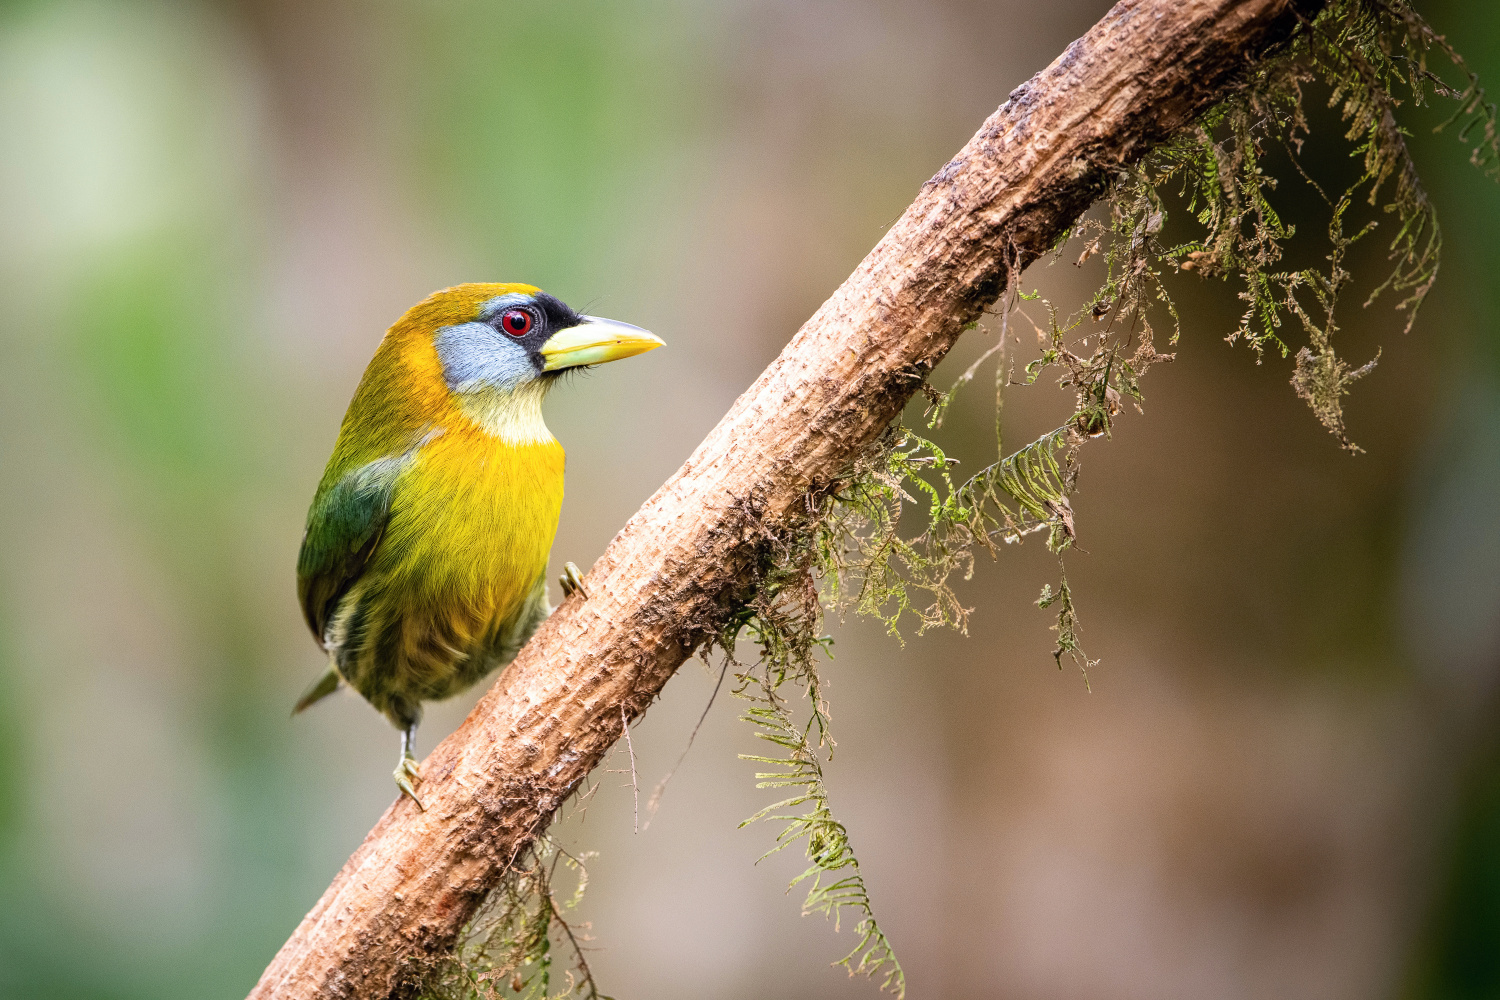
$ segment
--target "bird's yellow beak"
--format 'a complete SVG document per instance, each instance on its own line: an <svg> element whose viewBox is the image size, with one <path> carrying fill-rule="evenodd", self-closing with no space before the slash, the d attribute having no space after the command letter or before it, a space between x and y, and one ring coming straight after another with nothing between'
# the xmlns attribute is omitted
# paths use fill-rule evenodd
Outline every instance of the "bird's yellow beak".
<svg viewBox="0 0 1500 1000"><path fill-rule="evenodd" d="M539 350L545 360L545 371L599 364L644 353L664 345L663 341L652 333L630 324L592 316L585 316L580 324L559 331L551 336Z"/></svg>

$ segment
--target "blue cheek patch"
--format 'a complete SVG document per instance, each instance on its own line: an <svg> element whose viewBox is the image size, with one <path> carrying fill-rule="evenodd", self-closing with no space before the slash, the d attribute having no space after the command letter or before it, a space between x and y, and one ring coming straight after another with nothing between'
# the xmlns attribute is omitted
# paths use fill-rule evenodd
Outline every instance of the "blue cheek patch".
<svg viewBox="0 0 1500 1000"><path fill-rule="evenodd" d="M483 322L469 323L441 328L433 340L443 368L445 382L452 391L462 393L488 388L510 390L536 378L539 372L523 347Z"/></svg>

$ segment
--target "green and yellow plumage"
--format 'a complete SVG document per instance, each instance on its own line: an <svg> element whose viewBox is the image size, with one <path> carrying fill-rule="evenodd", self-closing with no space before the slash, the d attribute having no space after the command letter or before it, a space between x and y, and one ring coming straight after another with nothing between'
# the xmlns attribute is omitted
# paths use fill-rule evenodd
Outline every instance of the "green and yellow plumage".
<svg viewBox="0 0 1500 1000"><path fill-rule="evenodd" d="M346 682L407 734L404 756L423 701L454 696L511 659L547 614L546 568L563 500L564 451L542 422L541 401L561 370L638 354L662 342L635 327L578 315L531 285L470 283L436 293L410 310L387 332L357 389L311 509L298 565L299 596L310 628L332 658L332 669L299 701L299 710Z"/></svg>

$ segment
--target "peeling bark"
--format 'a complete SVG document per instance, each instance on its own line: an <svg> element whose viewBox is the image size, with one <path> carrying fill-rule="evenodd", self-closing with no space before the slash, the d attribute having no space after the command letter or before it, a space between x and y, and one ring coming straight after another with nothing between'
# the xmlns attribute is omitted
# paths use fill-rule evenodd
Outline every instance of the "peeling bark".
<svg viewBox="0 0 1500 1000"><path fill-rule="evenodd" d="M446 953L486 893L621 735L624 717L637 718L696 646L748 595L764 553L763 525L785 525L808 491L822 488L887 427L968 325L1102 193L1114 174L1239 86L1254 63L1322 5L1321 0L1124 0L1042 72L1014 91L963 149L923 186L910 208L713 430L682 468L632 517L585 579L588 596L574 595L550 618L464 722L422 765L424 813L407 798L393 803L268 967L251 998L410 996L430 964Z"/></svg>

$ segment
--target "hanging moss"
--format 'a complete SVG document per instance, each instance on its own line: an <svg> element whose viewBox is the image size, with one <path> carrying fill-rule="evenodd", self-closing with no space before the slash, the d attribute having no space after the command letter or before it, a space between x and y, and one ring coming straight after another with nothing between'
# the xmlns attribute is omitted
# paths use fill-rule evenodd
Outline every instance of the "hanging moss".
<svg viewBox="0 0 1500 1000"><path fill-rule="evenodd" d="M1491 176L1500 172L1496 111L1456 52L1401 0L1341 0L1301 26L1288 44L1256 68L1243 88L1117 175L1094 212L1058 240L1054 260L1079 245L1078 264L1102 255L1106 278L1093 296L1064 318L1052 303L1012 286L999 302L999 340L945 392L926 386L928 431L938 428L954 393L994 364L997 459L961 482L952 475L957 461L912 428L895 425L827 486L812 493L793 522L761 526L767 553L758 585L713 638L735 670L734 693L749 704L742 716L773 749L745 758L761 766L756 785L793 793L745 820L780 823L770 854L801 844L809 865L791 884L808 888L802 911L854 922L855 947L835 963L904 998L905 974L874 912L847 829L833 815L822 769L834 746L816 658L831 649L822 616L849 611L879 619L899 641L910 620L917 635L937 626L965 628L969 614L950 584L973 575L976 549L996 556L1003 545L1039 535L1059 560L1060 584L1043 587L1037 605L1056 611L1056 662L1068 656L1085 675L1094 662L1081 649L1078 614L1062 563L1077 535L1072 503L1082 449L1090 439L1107 438L1126 401L1141 406L1141 378L1174 355L1157 352L1155 323L1169 323L1168 345L1178 345L1184 328L1169 289L1184 274L1237 283L1245 311L1224 339L1249 345L1260 363L1267 351L1288 358L1300 331L1291 386L1344 449L1359 451L1347 434L1341 402L1353 383L1371 372L1379 355L1355 367L1335 352L1339 307L1353 277L1345 265L1350 247L1388 225L1388 272L1364 304L1390 293L1410 328L1438 273L1442 241L1435 212L1423 188L1395 113L1403 101L1452 100L1455 111L1444 124L1472 146L1471 161ZM550 886L557 863L575 863L544 839L488 901L427 995L455 1000L599 994L566 914L582 893L559 905ZM1281 269L1287 243L1296 232L1271 203L1280 181L1265 166L1275 148L1328 209L1326 267ZM1331 196L1304 169L1298 158L1310 129L1304 109L1309 85L1325 86L1360 174L1345 190ZM1035 385L1047 375L1074 398L1074 413L1063 425L1007 455L1002 434L1003 392L1008 385ZM1021 320L1037 335L1042 353L1016 376L1007 356ZM552 942L564 940L576 961L559 983L552 975ZM910 507L923 512L922 530L907 538L898 530ZM1191 233L1176 243L1163 242L1170 214ZM1362 205L1372 216L1349 234L1347 218ZM746 639L758 649L753 664L734 659ZM1428 60L1443 64L1458 82L1448 82Z"/></svg>
<svg viewBox="0 0 1500 1000"><path fill-rule="evenodd" d="M571 920L587 889L588 873L585 864L594 855L572 856L543 836L517 858L503 884L489 895L461 937L450 958L434 971L422 996L438 1000L492 1000L502 997L542 1000L551 997L579 996L591 1000L610 1000L599 992L582 946L588 941L588 925ZM560 900L555 890L559 866L575 877L573 892ZM559 969L556 965L559 949L570 959Z"/></svg>
<svg viewBox="0 0 1500 1000"><path fill-rule="evenodd" d="M966 627L968 614L949 582L972 575L976 548L995 556L1001 545L1039 534L1060 560L1060 583L1044 587L1036 604L1056 611L1056 661L1069 657L1085 674L1092 663L1080 646L1078 612L1061 562L1078 533L1071 502L1084 443L1108 435L1125 402L1142 403L1141 380L1151 367L1174 357L1157 351L1155 323L1169 323L1168 344L1177 345L1184 331L1169 286L1182 273L1238 282L1245 311L1224 339L1289 356L1289 327L1302 330L1291 384L1343 448L1357 450L1345 430L1341 399L1376 363L1352 366L1334 351L1338 305L1352 278L1345 261L1350 247L1388 219L1394 231L1386 246L1391 269L1365 303L1391 292L1410 327L1438 272L1442 234L1394 113L1404 99L1423 105L1434 94L1457 102L1447 123L1473 145L1471 160L1490 175L1500 171L1495 110L1455 51L1402 1L1345 0L1303 26L1287 46L1256 69L1246 87L1117 176L1093 215L1059 239L1055 255L1080 244L1079 264L1102 254L1107 275L1096 293L1065 320L1051 303L1013 287L999 304L999 340L944 393L927 386L929 429L938 427L954 393L994 363L997 460L963 481L953 479L954 458L908 427L894 426L816 502L805 522L791 529L762 588L720 640L731 651L741 628L760 644L760 661L740 674L740 693L754 703L744 717L784 753L750 758L780 769L757 774L764 787L795 786L805 791L752 817L783 822L774 850L805 841L810 866L798 880L814 880L804 909L834 915L845 905L858 916L859 946L839 964L881 978L882 987L904 993L899 963L875 919L845 828L830 814L816 749L833 746L814 660L824 609L846 609L879 619L899 639L903 620L914 618L917 634L936 626ZM1074 398L1074 413L1063 425L1008 455L1004 450L1002 392L1016 381L1006 357L1014 320L1027 322L1041 341L1042 355L1024 367L1020 385L1036 384L1049 371ZM1264 168L1273 143L1328 208L1326 268L1282 269L1286 243L1296 232L1271 203L1279 181ZM1331 198L1305 171L1297 157L1309 132L1304 87L1324 83L1362 173L1348 188ZM1170 211L1181 214L1198 233L1173 245L1162 242ZM907 507L925 504L925 528L911 538L897 532ZM809 721L799 727L781 690L789 682L802 695ZM1346 234L1346 217L1357 203L1381 216ZM1462 78L1450 85L1428 65L1435 54ZM827 883L845 894L830 905L819 891Z"/></svg>

